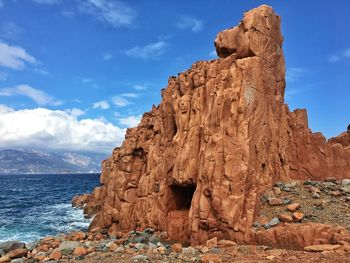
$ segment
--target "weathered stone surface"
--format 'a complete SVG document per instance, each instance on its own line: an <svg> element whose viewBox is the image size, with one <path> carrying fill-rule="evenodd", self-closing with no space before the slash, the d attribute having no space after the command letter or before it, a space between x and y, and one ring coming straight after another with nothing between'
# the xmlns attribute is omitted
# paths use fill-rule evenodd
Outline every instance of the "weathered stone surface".
<svg viewBox="0 0 350 263"><path fill-rule="evenodd" d="M269 6L263 5L246 13L241 23L236 27L220 32L214 42L220 58L212 61L198 61L188 70L170 78L167 87L162 90L162 100L159 106L154 106L150 112L144 114L138 127L127 130L125 140L121 146L114 149L111 157L102 163L101 186L95 189L84 207L84 212L91 215L97 213L90 226L90 230L95 229L112 228L118 231L128 231L133 229L150 227L168 233L170 239L190 241L194 245L215 237L245 243L253 242L258 237L250 231L259 209L259 195L279 181L334 178L350 178L350 148L340 143L327 142L322 133L312 133L308 126L306 109L298 109L292 112L284 102L285 84L285 65L282 47L283 38L280 31L280 19ZM274 244L280 244L275 235Z"/></svg>
<svg viewBox="0 0 350 263"><path fill-rule="evenodd" d="M87 202L90 196L89 194L85 194L81 195L78 195L73 197L72 202L72 206L75 207L79 208L83 208L84 206Z"/></svg>
<svg viewBox="0 0 350 263"><path fill-rule="evenodd" d="M325 244L321 244L319 245L313 245L305 247L304 250L310 252L320 252L332 250L336 249L340 247L340 245Z"/></svg>

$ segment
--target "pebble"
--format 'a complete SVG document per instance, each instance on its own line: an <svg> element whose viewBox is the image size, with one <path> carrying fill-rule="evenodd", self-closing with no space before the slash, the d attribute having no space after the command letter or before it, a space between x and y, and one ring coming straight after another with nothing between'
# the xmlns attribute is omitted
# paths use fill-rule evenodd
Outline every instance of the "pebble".
<svg viewBox="0 0 350 263"><path fill-rule="evenodd" d="M257 221L256 220L253 224L254 227L256 228L260 228L261 226L259 222Z"/></svg>
<svg viewBox="0 0 350 263"><path fill-rule="evenodd" d="M144 228L144 233L148 234L152 234L156 231L152 228L146 228L145 230Z"/></svg>
<svg viewBox="0 0 350 263"><path fill-rule="evenodd" d="M291 204L292 200L291 200L288 198L284 198L283 197L282 202L284 205Z"/></svg>
<svg viewBox="0 0 350 263"><path fill-rule="evenodd" d="M312 197L316 199L319 199L320 197L320 195L318 193L314 192L312 192Z"/></svg>
<svg viewBox="0 0 350 263"><path fill-rule="evenodd" d="M294 212L293 215L294 220L297 222L301 221L304 217L304 214L300 212Z"/></svg>
<svg viewBox="0 0 350 263"><path fill-rule="evenodd" d="M173 252L180 253L182 250L182 244L180 243L175 243L171 245L171 248Z"/></svg>
<svg viewBox="0 0 350 263"><path fill-rule="evenodd" d="M121 247L115 248L117 249L113 252L121 253L124 252L124 248L120 246Z"/></svg>
<svg viewBox="0 0 350 263"><path fill-rule="evenodd" d="M279 224L280 222L280 220L276 217L275 217L272 219L271 220L268 224L270 226L275 226Z"/></svg>
<svg viewBox="0 0 350 263"><path fill-rule="evenodd" d="M282 199L278 198L270 198L268 202L269 202L269 205L273 206L282 205L283 203Z"/></svg>
<svg viewBox="0 0 350 263"><path fill-rule="evenodd" d="M287 208L290 212L294 212L300 207L300 203L291 203L293 204L289 204L287 207Z"/></svg>
<svg viewBox="0 0 350 263"><path fill-rule="evenodd" d="M184 247L186 248L182 248L182 254L186 256L195 256L198 252L195 248L191 247Z"/></svg>
<svg viewBox="0 0 350 263"><path fill-rule="evenodd" d="M133 256L131 259L132 261L137 262L144 262L148 261L148 257L145 255L135 255L137 256Z"/></svg>
<svg viewBox="0 0 350 263"><path fill-rule="evenodd" d="M288 223L293 222L293 217L290 215L286 213L282 213L284 214L280 214L278 217L281 222L286 222Z"/></svg>
<svg viewBox="0 0 350 263"><path fill-rule="evenodd" d="M341 181L341 185L344 186L350 186L350 179L344 179Z"/></svg>

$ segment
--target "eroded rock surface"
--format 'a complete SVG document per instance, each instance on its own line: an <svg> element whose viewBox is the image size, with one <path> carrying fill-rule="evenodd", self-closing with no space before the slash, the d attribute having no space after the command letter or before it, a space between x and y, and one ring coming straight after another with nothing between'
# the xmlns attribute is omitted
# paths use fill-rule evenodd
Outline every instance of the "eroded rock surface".
<svg viewBox="0 0 350 263"><path fill-rule="evenodd" d="M220 58L212 61L198 61L188 70L170 78L167 87L162 90L162 102L144 115L137 128L128 129L122 146L114 149L112 156L103 162L101 181L102 186L95 189L84 208L87 214L97 213L89 229L98 227L118 231L150 227L168 233L170 239L191 241L194 245L215 237L247 243L267 239L259 234L253 234L251 228L259 208L259 195L278 181L298 179L350 178L350 147L341 143L329 143L321 133L312 133L308 126L306 110L290 111L284 101L285 85L285 63L282 48L283 38L280 31L280 19L269 6L263 5L246 13L238 26L219 33L215 41L217 52ZM268 241L278 245L278 239ZM275 233L271 229L271 239Z"/></svg>

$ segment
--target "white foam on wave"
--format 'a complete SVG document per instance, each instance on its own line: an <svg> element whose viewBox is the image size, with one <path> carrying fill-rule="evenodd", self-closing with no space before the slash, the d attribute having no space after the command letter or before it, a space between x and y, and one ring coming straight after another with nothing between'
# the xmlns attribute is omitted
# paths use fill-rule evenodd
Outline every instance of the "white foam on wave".
<svg viewBox="0 0 350 263"><path fill-rule="evenodd" d="M23 219L25 223L24 225L20 225L13 230L6 229L0 225L0 242L11 240L20 240L24 242L31 242L39 239L47 235L55 235L61 233L66 233L78 230L86 230L91 222L93 220L84 218L83 210L74 208L68 203L59 203L61 204L49 205L39 208L32 209L32 213L26 215Z"/></svg>

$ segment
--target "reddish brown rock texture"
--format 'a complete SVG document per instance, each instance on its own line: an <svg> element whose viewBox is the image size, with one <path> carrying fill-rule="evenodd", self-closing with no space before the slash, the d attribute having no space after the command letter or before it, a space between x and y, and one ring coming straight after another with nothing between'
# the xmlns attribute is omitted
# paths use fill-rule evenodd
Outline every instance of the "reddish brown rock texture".
<svg viewBox="0 0 350 263"><path fill-rule="evenodd" d="M101 181L102 186L95 189L84 209L87 214L97 213L89 229L98 227L124 231L140 228L150 227L168 232L170 239L191 241L193 245L213 238L234 240L247 243L272 238L280 227L269 231L271 237L252 233L251 228L259 207L259 195L277 181L295 179L350 178L350 147L341 143L328 143L322 133L312 133L308 127L306 110L296 110L291 113L284 102L285 84L285 63L282 48L283 39L280 29L280 19L269 6L263 5L246 13L238 26L221 32L217 36L215 44L219 59L197 62L188 70L170 78L167 87L162 90L162 102L144 115L137 128L128 129L122 146L114 149L112 156L103 162ZM303 239L292 231L295 240ZM323 233L311 231L316 238ZM276 239L268 242L279 244ZM282 238L282 242L289 242Z"/></svg>

